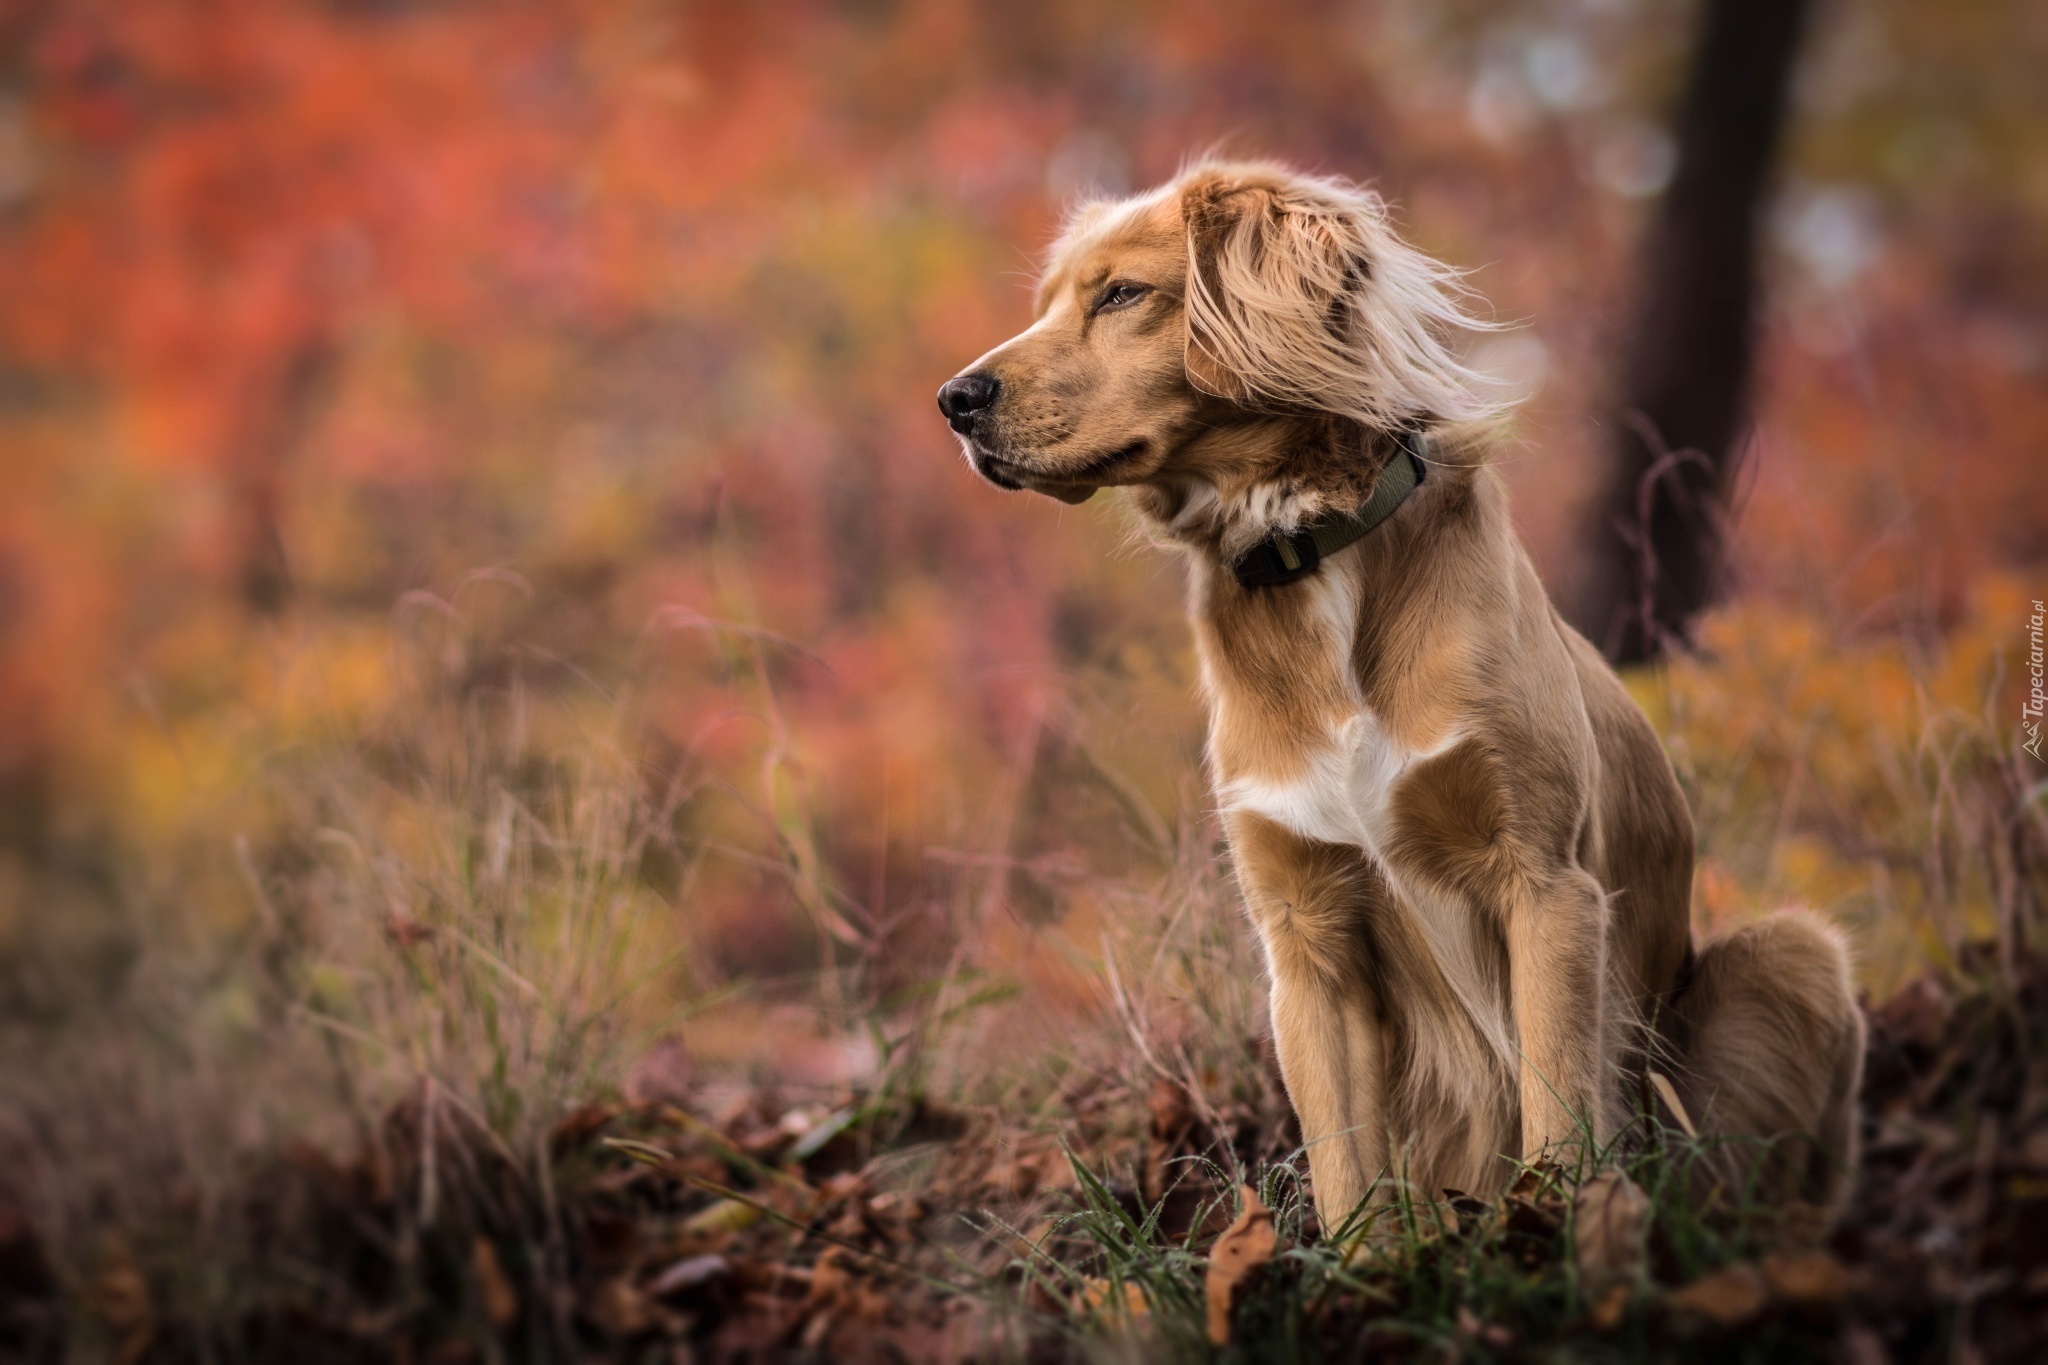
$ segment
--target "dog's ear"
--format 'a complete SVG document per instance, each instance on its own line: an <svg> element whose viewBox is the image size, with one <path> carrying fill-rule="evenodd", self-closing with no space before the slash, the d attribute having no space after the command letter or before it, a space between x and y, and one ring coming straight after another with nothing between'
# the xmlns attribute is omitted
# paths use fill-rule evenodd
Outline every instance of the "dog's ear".
<svg viewBox="0 0 2048 1365"><path fill-rule="evenodd" d="M1451 346L1457 332L1488 328L1461 308L1464 289L1456 272L1415 250L1393 232L1379 196L1349 185L1260 166L1199 168L1182 180L1181 205L1188 246L1186 367L1195 387L1248 406L1326 410L1387 430L1430 418L1454 420L1484 415L1496 408L1484 378L1462 365Z"/></svg>
<svg viewBox="0 0 2048 1365"><path fill-rule="evenodd" d="M1282 350L1292 349L1286 334L1303 323L1302 313L1312 309L1305 280L1298 294L1281 227L1285 211L1274 187L1227 176L1197 178L1183 189L1182 210L1188 245L1186 370L1196 388L1247 406L1275 397L1261 378Z"/></svg>

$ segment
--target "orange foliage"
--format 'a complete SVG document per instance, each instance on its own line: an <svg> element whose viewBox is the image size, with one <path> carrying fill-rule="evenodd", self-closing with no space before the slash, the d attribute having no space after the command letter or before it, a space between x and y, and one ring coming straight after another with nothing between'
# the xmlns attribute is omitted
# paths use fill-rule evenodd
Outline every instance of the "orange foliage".
<svg viewBox="0 0 2048 1365"><path fill-rule="evenodd" d="M933 853L1005 846L1046 735L1079 736L1170 820L1202 809L1174 572L1148 553L1125 553L1114 509L1067 511L993 493L966 475L930 405L936 384L1026 316L1029 258L1074 192L1144 183L1216 140L1384 181L1412 230L1539 336L1521 447L1504 467L1545 572L1569 576L1576 500L1590 483L1606 342L1641 204L1601 180L1604 148L1657 116L1681 30L1661 6L1472 17L1415 7L891 4L648 7L592 0L516 6L218 0L139 5L81 0L0 14L15 92L1 101L0 350L0 768L36 815L4 856L36 862L58 843L119 849L205 834L209 803L247 781L266 746L367 724L395 702L378 634L402 592L428 588L552 659L613 678L648 669L647 722L749 795L721 835L752 848L810 829L821 871L883 925L945 890ZM2048 562L2040 261L2025 249L1977 250L1999 221L2041 227L2042 204L1987 177L1939 214L1880 184L1885 247L1854 279L1816 282L1781 260L1754 481L1738 546L1744 588L1777 606L1766 636L1795 651L1813 630L1899 629L1929 641L1967 619L1976 584ZM772 964L789 887L735 863L705 891L740 958ZM1884 160L1855 141L1883 79L1814 113L1800 172L1842 180ZM1903 682L1848 664L1810 682L1904 716ZM1574 94L1530 75L1544 41L1590 54L1601 83ZM516 572L527 588L463 579L484 566ZM2016 647L2017 623L1992 615L1980 627Z"/></svg>

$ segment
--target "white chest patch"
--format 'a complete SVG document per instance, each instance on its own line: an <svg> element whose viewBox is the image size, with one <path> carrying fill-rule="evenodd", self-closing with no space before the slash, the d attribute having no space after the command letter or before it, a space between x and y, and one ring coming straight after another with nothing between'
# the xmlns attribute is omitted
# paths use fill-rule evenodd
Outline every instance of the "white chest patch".
<svg viewBox="0 0 2048 1365"><path fill-rule="evenodd" d="M1316 751L1304 773L1281 782L1242 778L1224 783L1220 795L1226 810L1247 810L1264 816L1306 839L1358 847L1380 860L1386 840L1391 792L1409 768L1445 753L1464 738L1462 730L1453 729L1427 748L1412 748L1391 737L1371 711L1362 709L1337 728L1327 743Z"/></svg>
<svg viewBox="0 0 2048 1365"><path fill-rule="evenodd" d="M1455 726L1425 749L1412 748L1390 734L1362 697L1351 663L1359 606L1359 589L1349 574L1333 565L1317 575L1311 585L1315 632L1322 656L1318 664L1349 699L1352 713L1314 748L1306 770L1279 781L1243 776L1223 780L1218 794L1225 810L1247 810L1263 815L1302 837L1361 848L1381 859L1392 790L1409 768L1449 749L1464 736Z"/></svg>

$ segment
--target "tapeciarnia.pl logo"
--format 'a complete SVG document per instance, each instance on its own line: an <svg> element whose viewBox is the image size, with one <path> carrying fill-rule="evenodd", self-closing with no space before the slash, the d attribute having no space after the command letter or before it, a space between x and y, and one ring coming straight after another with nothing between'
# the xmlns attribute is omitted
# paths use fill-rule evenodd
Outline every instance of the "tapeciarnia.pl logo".
<svg viewBox="0 0 2048 1365"><path fill-rule="evenodd" d="M2043 638L2044 618L2048 613L2042 600L2037 599L2032 602L2033 612L2030 618L2030 649L2028 660L2030 683L2028 697L2023 707L2022 730L2026 737L2023 747L2038 760L2042 759L2042 723L2044 704L2048 704L2048 693L2044 693L2044 653Z"/></svg>

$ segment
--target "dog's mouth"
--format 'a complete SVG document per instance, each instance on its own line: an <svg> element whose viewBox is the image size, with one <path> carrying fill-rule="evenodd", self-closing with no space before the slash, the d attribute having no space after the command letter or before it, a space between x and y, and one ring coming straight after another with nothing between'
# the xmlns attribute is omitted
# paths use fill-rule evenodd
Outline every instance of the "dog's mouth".
<svg viewBox="0 0 2048 1365"><path fill-rule="evenodd" d="M1106 454L1089 460L1075 468L1057 471L1041 471L1021 462L996 455L973 443L969 443L969 459L978 474L993 484L1011 491L1028 490L1050 496L1071 504L1078 504L1090 498L1117 469L1143 456L1150 446L1146 440L1140 439L1128 443Z"/></svg>

